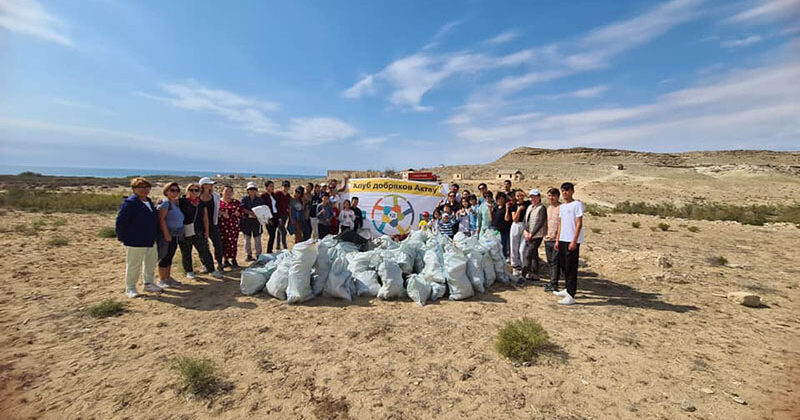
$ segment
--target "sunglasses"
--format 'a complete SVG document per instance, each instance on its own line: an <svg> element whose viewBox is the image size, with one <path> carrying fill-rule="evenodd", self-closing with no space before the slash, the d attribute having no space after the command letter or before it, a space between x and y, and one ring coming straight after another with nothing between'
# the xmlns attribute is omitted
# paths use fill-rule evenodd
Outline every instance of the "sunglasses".
<svg viewBox="0 0 800 420"><path fill-rule="evenodd" d="M180 189L178 188L171 188L167 191L174 192L180 192Z"/></svg>
<svg viewBox="0 0 800 420"><path fill-rule="evenodd" d="M199 192L200 190L201 189L194 188L190 188L189 191L192 192Z"/></svg>

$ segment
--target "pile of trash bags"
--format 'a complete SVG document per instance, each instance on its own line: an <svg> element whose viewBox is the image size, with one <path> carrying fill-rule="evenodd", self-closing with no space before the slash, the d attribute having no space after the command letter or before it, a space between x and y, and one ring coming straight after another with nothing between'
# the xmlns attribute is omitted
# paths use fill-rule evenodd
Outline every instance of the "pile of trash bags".
<svg viewBox="0 0 800 420"><path fill-rule="evenodd" d="M241 273L240 289L243 294L250 295L264 292L290 304L301 303L322 295L351 301L358 296L372 296L382 299L401 299L407 297L420 305L446 297L452 300L462 300L487 291L494 282L508 283L509 279L499 233L490 230L480 237L457 234L453 239L424 230L414 232L401 242L397 242L386 236L367 241L353 241L341 236L328 236L321 240L310 240L296 244L292 250L259 256L258 260Z"/></svg>

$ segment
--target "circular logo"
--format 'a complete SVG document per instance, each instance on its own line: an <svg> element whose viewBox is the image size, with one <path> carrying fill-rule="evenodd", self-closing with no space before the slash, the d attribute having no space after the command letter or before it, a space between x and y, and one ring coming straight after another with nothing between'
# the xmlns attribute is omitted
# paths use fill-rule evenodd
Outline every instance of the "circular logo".
<svg viewBox="0 0 800 420"><path fill-rule="evenodd" d="M374 228L382 234L405 234L411 230L415 216L415 212L411 203L405 198L401 196L393 194L389 194L378 200L372 209L371 218Z"/></svg>

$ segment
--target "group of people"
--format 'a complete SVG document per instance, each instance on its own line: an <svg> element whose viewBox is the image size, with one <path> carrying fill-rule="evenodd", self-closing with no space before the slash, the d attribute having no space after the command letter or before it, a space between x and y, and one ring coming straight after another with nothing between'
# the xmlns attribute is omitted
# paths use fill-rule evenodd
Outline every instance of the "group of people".
<svg viewBox="0 0 800 420"><path fill-rule="evenodd" d="M266 205L272 216L267 224L267 253L287 248L287 235L294 235L295 243L349 230L359 230L363 225L364 213L358 206L358 198L340 199L347 185L339 188L335 179L323 184L309 183L291 190L290 181L283 181L281 190L276 191L273 181L265 181L265 191L260 194L256 182L247 182L245 196L237 201L232 185L223 185L221 196L214 191L215 182L206 176L190 184L184 190L174 181L163 188L163 196L154 203L150 197L152 185L144 177L131 180L133 194L124 200L116 220L116 235L126 245L126 296L138 297L136 283L144 268L144 291L161 292L164 288L180 286L180 282L171 276L172 261L177 249L181 250L183 268L187 278L194 278L192 249L196 249L202 264L201 271L222 279L225 268L238 267L237 257L239 233L243 233L248 263L262 253L263 226L253 209ZM547 207L543 203L540 191L535 188L526 193L507 180L502 191L493 194L484 183L479 184L477 196L453 183L447 196L435 209L432 218L428 212L423 212L418 227L452 237L459 232L469 235L483 235L490 229L499 232L504 253L519 284L538 280L540 245L544 242L546 259L550 270L550 281L544 289L561 297L560 304L575 304L579 249L583 239L583 203L573 199L574 185L568 182L547 191ZM567 290L559 290L558 281L563 271ZM154 283L154 271L157 262L159 279Z"/></svg>
<svg viewBox="0 0 800 420"><path fill-rule="evenodd" d="M191 183L182 191L179 184L170 181L163 189L163 197L154 202L150 197L152 185L147 179L138 177L131 181L132 195L124 200L116 219L116 236L126 247L126 295L133 298L139 295L136 285L143 269L144 291L160 293L165 288L182 285L171 274L172 261L177 249L181 249L182 265L187 278L196 278L193 266L192 249L196 250L202 264L200 271L222 279L225 268L238 268L237 256L239 232L243 234L245 242L246 261L253 261L262 251L263 226L252 209L259 206L267 206L272 216L266 226L268 235L267 253L287 248L287 235L294 235L295 244L311 238L320 238L347 230L358 230L363 224L363 213L358 207L358 198L340 200L340 194L345 189L337 187L337 180L324 184L297 186L292 194L290 181L283 181L281 190L275 191L274 181L265 181L265 192L259 193L256 183L248 182L245 196L238 200L234 196L234 188L230 185L223 186L221 195L214 191L215 182L206 176L195 183ZM158 263L159 280L155 281L155 267Z"/></svg>
<svg viewBox="0 0 800 420"><path fill-rule="evenodd" d="M429 229L452 238L458 231L468 236L484 234L489 229L499 232L504 255L512 267L512 273L520 286L527 281L536 282L540 280L537 274L540 264L539 249L544 241L546 259L550 270L550 279L544 290L562 297L561 304L573 304L577 286L577 275L579 248L583 240L583 203L573 199L574 185L568 182L561 185L561 189L551 187L547 192L547 206L543 202L540 189L532 189L526 194L522 189L513 189L511 180L506 180L502 191L493 194L484 182L478 185L478 196L467 190L460 191L459 184L451 184L447 197L434 209L433 220L428 212L423 212L419 225L419 229ZM567 290L559 290L558 282L563 271Z"/></svg>

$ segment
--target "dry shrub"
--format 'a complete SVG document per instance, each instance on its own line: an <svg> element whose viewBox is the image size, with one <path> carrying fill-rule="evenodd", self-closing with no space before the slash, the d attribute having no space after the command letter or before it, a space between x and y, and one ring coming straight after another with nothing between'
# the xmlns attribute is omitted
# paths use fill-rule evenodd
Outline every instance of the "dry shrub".
<svg viewBox="0 0 800 420"><path fill-rule="evenodd" d="M126 308L126 304L122 302L112 299L107 299L88 307L86 310L89 315L96 318L103 318L115 316L118 316L125 312Z"/></svg>
<svg viewBox="0 0 800 420"><path fill-rule="evenodd" d="M551 348L548 334L540 324L534 319L525 317L521 319L507 322L498 332L495 343L495 349L502 355L516 362L524 362L533 360L538 354Z"/></svg>
<svg viewBox="0 0 800 420"><path fill-rule="evenodd" d="M212 394L216 387L218 380L216 376L216 368L215 364L212 360L205 358L196 358L185 356L178 356L172 360L171 368L178 374L183 386L191 393L198 395L207 395Z"/></svg>

